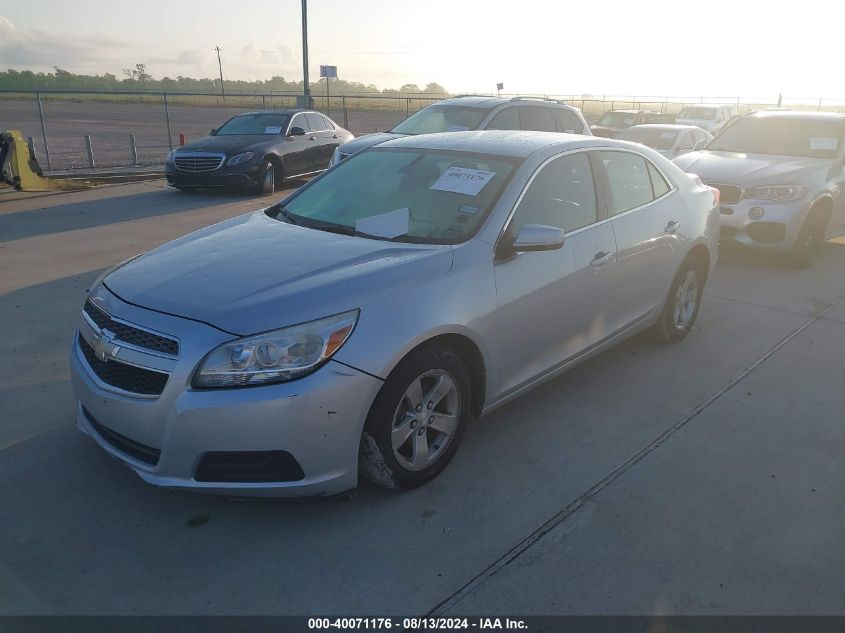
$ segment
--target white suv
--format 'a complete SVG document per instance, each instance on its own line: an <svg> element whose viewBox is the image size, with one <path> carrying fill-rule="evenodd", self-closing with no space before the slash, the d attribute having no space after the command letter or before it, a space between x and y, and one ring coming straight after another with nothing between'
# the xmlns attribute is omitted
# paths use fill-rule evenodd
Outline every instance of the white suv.
<svg viewBox="0 0 845 633"><path fill-rule="evenodd" d="M737 116L737 111L735 106L729 105L722 105L702 104L685 106L677 116L675 123L683 125L697 126L715 135L725 126L730 119Z"/></svg>
<svg viewBox="0 0 845 633"><path fill-rule="evenodd" d="M445 132L476 130L524 130L572 133L592 136L590 129L580 110L552 99L533 97L517 97L510 99L481 96L461 96L437 102L421 110L403 121L388 132L368 134L342 144L334 151L329 167L351 155L385 141L404 136Z"/></svg>

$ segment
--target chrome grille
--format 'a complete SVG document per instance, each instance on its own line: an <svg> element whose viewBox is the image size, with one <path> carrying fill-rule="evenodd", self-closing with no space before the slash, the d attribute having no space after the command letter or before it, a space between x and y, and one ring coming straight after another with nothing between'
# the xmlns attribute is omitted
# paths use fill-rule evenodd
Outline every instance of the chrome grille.
<svg viewBox="0 0 845 633"><path fill-rule="evenodd" d="M157 396L161 394L168 379L168 374L152 370L129 365L116 360L103 361L98 358L95 351L79 333L78 338L79 348L92 372L104 383L130 393L135 393L146 396Z"/></svg>
<svg viewBox="0 0 845 633"><path fill-rule="evenodd" d="M106 329L113 333L115 340L138 347L178 357L179 349L179 343L175 340L146 331L115 320L95 305L90 300L86 300L83 311L100 331Z"/></svg>
<svg viewBox="0 0 845 633"><path fill-rule="evenodd" d="M223 163L226 155L218 153L183 153L177 152L174 158L174 162L177 169L181 171L195 173L213 171L219 168Z"/></svg>
<svg viewBox="0 0 845 633"><path fill-rule="evenodd" d="M715 183L704 183L719 190L720 194L720 202L723 204L734 204L740 201L742 197L742 188L735 185Z"/></svg>

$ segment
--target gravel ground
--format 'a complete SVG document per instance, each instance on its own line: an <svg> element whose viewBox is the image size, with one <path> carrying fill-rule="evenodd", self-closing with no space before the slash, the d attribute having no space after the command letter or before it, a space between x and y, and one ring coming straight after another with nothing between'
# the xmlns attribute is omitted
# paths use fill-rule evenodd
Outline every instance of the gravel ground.
<svg viewBox="0 0 845 633"><path fill-rule="evenodd" d="M143 165L162 164L169 149L165 112L160 99L147 103L100 103L69 101L42 101L52 169L88 168L84 136L91 135L96 167L117 167L131 164L129 135L135 134L139 163ZM179 144L179 133L184 133L188 141L197 139L232 116L244 112L247 108L171 105L169 109L173 145ZM46 169L47 165L36 100L0 100L0 130L19 129L24 135L33 137L39 164ZM349 129L356 135L388 129L405 118L404 111L366 110L349 110ZM329 114L339 125L343 125L343 112L333 111Z"/></svg>

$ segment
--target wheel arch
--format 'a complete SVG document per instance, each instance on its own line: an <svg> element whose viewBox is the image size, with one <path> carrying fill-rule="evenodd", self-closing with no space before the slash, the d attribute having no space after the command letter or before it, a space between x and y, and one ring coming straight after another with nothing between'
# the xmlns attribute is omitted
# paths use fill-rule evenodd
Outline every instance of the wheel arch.
<svg viewBox="0 0 845 633"><path fill-rule="evenodd" d="M708 246L703 243L696 243L690 250L685 259L693 258L701 263L704 276L704 284L707 280L710 272L711 255Z"/></svg>

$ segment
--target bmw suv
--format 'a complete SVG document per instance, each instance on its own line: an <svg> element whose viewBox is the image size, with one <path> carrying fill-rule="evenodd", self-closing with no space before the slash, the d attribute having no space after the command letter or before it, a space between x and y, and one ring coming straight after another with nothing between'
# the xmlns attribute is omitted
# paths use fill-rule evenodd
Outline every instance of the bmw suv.
<svg viewBox="0 0 845 633"><path fill-rule="evenodd" d="M517 97L510 99L481 96L461 96L440 101L421 110L403 121L388 132L369 134L341 144L334 152L330 165L334 165L349 156L382 142L404 136L444 132L476 130L521 130L559 132L592 135L588 124L578 109L551 99L532 97Z"/></svg>
<svg viewBox="0 0 845 633"><path fill-rule="evenodd" d="M825 239L845 234L845 200L842 189L845 184L845 114L775 110L756 112L736 119L702 150L675 157L674 162L684 170L698 175L703 182L721 191L721 241L787 254L796 267L808 267L814 263Z"/></svg>

